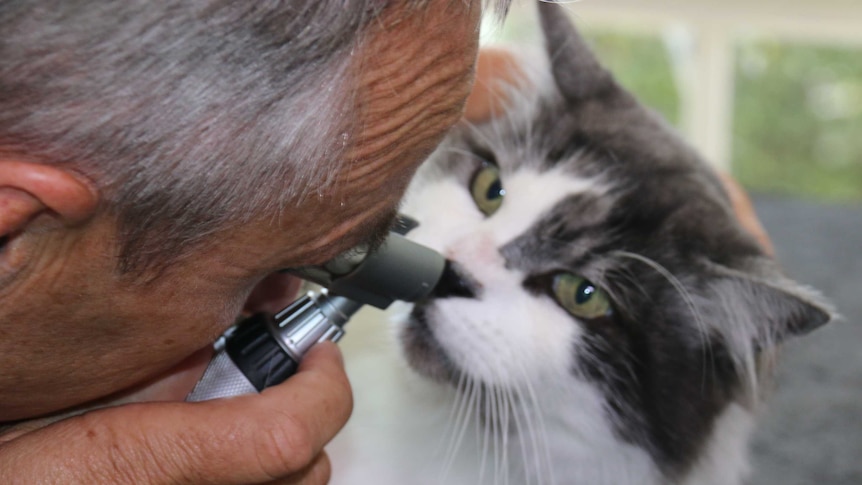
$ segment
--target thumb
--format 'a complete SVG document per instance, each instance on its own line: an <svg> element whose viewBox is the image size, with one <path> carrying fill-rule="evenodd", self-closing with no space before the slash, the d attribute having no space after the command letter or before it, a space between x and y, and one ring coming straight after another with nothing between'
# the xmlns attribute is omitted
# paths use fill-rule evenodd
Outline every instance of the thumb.
<svg viewBox="0 0 862 485"><path fill-rule="evenodd" d="M130 405L96 411L60 422L27 434L0 446L0 483L219 483L224 484L265 482L292 475L306 476L309 465L320 462L319 456L323 447L346 422L352 407L351 393L339 351L333 343L316 345L306 356L298 372L283 384L267 389L260 394L195 403L154 403Z"/></svg>

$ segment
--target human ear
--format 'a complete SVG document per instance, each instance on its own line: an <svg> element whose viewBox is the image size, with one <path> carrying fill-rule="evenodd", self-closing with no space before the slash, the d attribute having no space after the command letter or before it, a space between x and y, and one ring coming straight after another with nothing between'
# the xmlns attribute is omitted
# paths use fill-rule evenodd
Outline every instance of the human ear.
<svg viewBox="0 0 862 485"><path fill-rule="evenodd" d="M20 235L25 233L41 215L46 215L55 223L61 226L71 227L79 225L93 215L99 199L97 191L86 178L66 168L0 157L0 236L1 248L5 249L9 245ZM9 255L0 253L1 258Z"/></svg>

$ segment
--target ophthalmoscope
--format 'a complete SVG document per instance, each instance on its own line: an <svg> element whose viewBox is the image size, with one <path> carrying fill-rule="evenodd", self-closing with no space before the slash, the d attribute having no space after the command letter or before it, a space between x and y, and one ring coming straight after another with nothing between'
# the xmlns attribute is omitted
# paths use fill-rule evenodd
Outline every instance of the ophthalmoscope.
<svg viewBox="0 0 862 485"><path fill-rule="evenodd" d="M185 401L198 401L258 392L267 387L281 383L295 373L304 354L316 343L327 340L338 341L344 334L343 326L365 303L384 310L395 300L411 302L419 300L431 294L444 272L446 261L439 253L404 238L404 234L417 225L415 221L400 215L385 241L373 251L360 247L349 250L324 265L286 270L295 275L325 287L320 293L310 292L274 315L257 314L242 321L225 332L214 345L215 354L201 378Z"/></svg>

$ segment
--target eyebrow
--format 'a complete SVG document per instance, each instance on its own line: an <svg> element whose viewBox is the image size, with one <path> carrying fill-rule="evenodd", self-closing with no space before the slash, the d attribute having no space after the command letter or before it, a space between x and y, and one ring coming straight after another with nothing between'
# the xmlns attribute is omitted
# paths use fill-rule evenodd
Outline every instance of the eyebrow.
<svg viewBox="0 0 862 485"><path fill-rule="evenodd" d="M363 239L361 244L365 244L370 252L376 251L385 242L388 237L390 232L395 224L398 214L398 210L394 208L385 211L370 224L371 228Z"/></svg>

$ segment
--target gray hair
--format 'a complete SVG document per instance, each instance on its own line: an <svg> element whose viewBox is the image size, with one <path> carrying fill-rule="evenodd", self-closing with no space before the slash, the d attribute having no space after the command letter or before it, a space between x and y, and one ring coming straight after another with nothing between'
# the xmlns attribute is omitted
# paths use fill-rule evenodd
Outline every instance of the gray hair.
<svg viewBox="0 0 862 485"><path fill-rule="evenodd" d="M214 233L263 213L276 214L331 182L352 128L349 52L361 38L365 26L392 3L425 4L419 0L297 0L285 1L171 0L77 1L6 0L0 3L0 149L25 154L42 163L65 164L97 181L104 197L105 207L119 222L119 271L137 273L166 265ZM508 2L498 1L497 12L505 12Z"/></svg>

